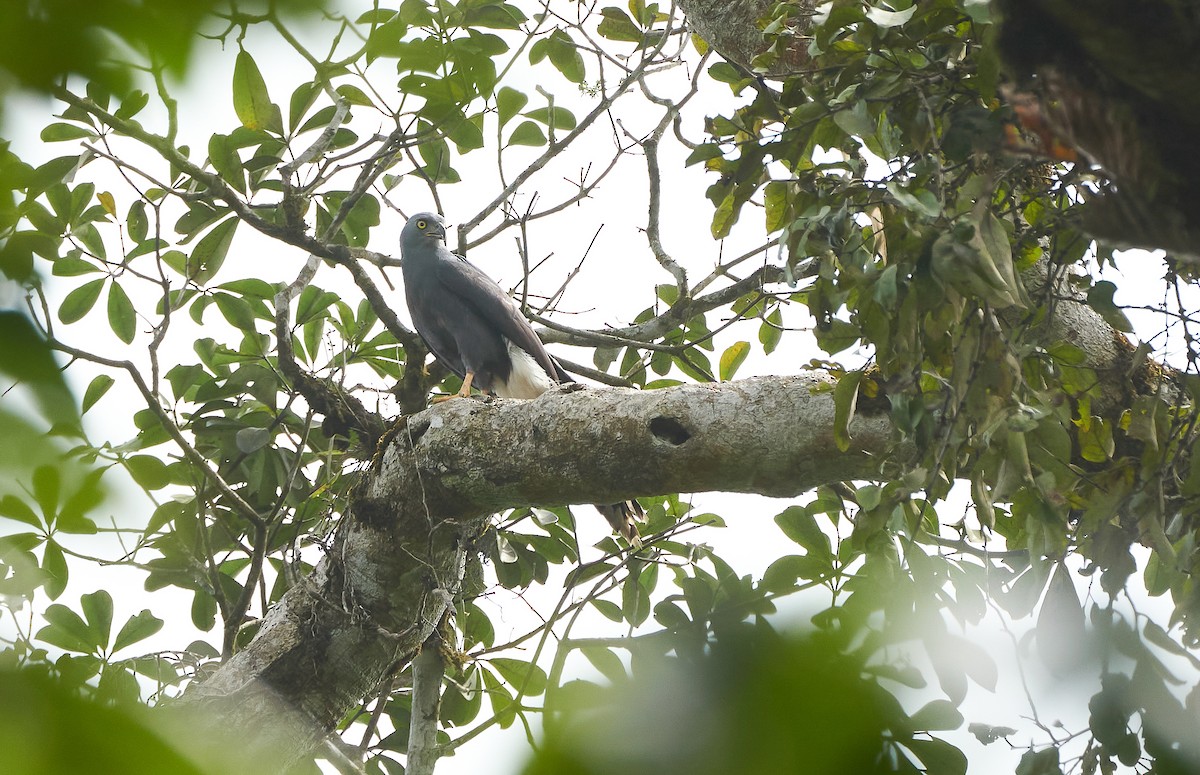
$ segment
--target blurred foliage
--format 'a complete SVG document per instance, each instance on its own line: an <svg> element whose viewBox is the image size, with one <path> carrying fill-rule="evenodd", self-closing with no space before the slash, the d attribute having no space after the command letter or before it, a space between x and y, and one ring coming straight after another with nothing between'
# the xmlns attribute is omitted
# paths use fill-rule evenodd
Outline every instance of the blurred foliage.
<svg viewBox="0 0 1200 775"><path fill-rule="evenodd" d="M68 75L79 75L110 90L126 91L134 81L134 64L144 62L178 76L186 76L199 34L207 24L220 23L213 17L230 6L222 0L146 0L83 4L69 0L37 0L11 6L0 32L0 66L19 86L45 92ZM269 4L282 13L311 12L320 9L321 0L285 0ZM260 12L268 6L266 2L239 3L242 12ZM7 86L0 86L0 97Z"/></svg>
<svg viewBox="0 0 1200 775"><path fill-rule="evenodd" d="M1195 771L1197 692L1178 667L1200 669L1195 440L1198 356L1174 372L1131 343L1121 372L1098 373L1081 344L1046 335L1058 305L1073 297L1119 333L1131 330L1112 283L1088 271L1112 254L1078 229L1077 210L1108 180L1033 143L1003 90L996 26L985 3L933 0L901 8L858 2L825 3L812 18L781 2L761 20L768 45L756 67L786 56L803 29L807 67L776 83L710 57L699 80L735 96L729 114L709 116L688 161L710 171L711 234L723 239L747 212L763 213L760 280L705 306L736 283L734 259L698 283L659 284L630 327L573 333L602 377L647 389L736 377L752 351L791 361L806 326L829 358L811 365L835 378L833 438L849 449L856 412L887 412L898 448L918 451L902 470L886 459L876 483L824 486L775 517L783 535L764 574L741 574L692 531L723 528L724 515L697 513L672 493L645 498L651 547L638 555L602 540L602 560L582 564L573 515L566 508L513 510L494 521L456 609L462 651L443 688L441 741L449 752L492 724L507 729L545 711L549 744L529 772L785 770L799 758L813 771L964 772L960 706L972 684L988 691L999 681L994 657L964 636L990 612L1033 625L1036 655L1053 670L1091 669L1101 685L1067 734L971 722L969 734L1023 749L1018 772ZM0 143L0 270L24 291L27 310L0 312L0 373L32 411L0 407L0 466L13 482L0 493L0 582L6 626L29 604L39 623L5 636L4 664L56 680L66 711L170 698L251 640L263 612L310 570L368 467L386 418L423 408L429 391L458 388L395 316L363 263L378 260L373 235L412 199L447 197L487 159L498 167L496 199L458 231L462 251L514 236L585 201L606 171L518 213L513 202L543 197L539 172L568 147L599 157L606 116L651 74L695 54L664 7L636 1L569 18L511 2L410 0L321 21L322 48L299 42L280 6L229 11L210 3L32 4L5 29L0 63L23 85L48 90L63 106L39 135L57 157L24 160ZM96 510L116 478L145 494L145 511L113 531L124 541L117 561L137 567L148 590L183 590L201 640L169 653L130 653L162 625L150 610L116 620L109 591L65 596L80 563L114 561L80 552L74 537L104 531ZM233 60L222 126L196 147L177 139L188 108L175 104L167 75L183 71L201 28ZM411 717L404 689L346 715L346 739L366 737L369 772L400 772ZM566 590L544 627L499 643L490 595L546 583L567 572ZM1150 596L1172 596L1174 614L1163 622L1118 606L1136 572L1138 543L1150 550L1141 574ZM285 41L304 78L286 93L262 52L262 36ZM807 636L779 635L778 600L797 594L816 609ZM134 398L127 438L91 439L79 415L127 409ZM670 142L686 86L672 97L637 103L662 115L657 141ZM597 612L626 637L572 636L578 611ZM941 514L953 481L970 482L972 514ZM584 663L614 687L563 678ZM59 368L67 362L85 386L74 403ZM1082 599L1067 569L1082 566L1095 582ZM1168 283L1187 286L1188 271L1167 257ZM714 337L732 326L735 341L718 354ZM916 690L934 697L914 710L904 702ZM251 231L276 250L247 247ZM325 281L334 269L355 283Z"/></svg>
<svg viewBox="0 0 1200 775"><path fill-rule="evenodd" d="M148 712L141 708L113 707L80 696L75 689L34 670L13 671L10 664L0 668L0 747L4 752L4 771L10 775L60 775L73 772L120 773L155 775L199 775L202 771L168 745L147 721Z"/></svg>
<svg viewBox="0 0 1200 775"><path fill-rule="evenodd" d="M659 656L657 665L639 664L638 673L615 688L583 690L579 682L566 683L554 708L563 721L547 724L547 742L524 773L630 773L688 772L697 774L739 772L778 773L805 771L836 773L916 772L925 768L938 773L966 772L966 759L953 746L928 734L929 730L958 728L962 718L950 702L936 701L909 717L887 690L862 675L863 665L844 654L837 644L825 638L783 638L761 619L754 624L718 633L709 653L691 660Z"/></svg>

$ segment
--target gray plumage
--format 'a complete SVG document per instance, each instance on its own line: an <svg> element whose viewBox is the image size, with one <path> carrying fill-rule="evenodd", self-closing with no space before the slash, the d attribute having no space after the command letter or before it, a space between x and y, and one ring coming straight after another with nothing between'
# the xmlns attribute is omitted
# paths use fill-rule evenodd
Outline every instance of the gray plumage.
<svg viewBox="0 0 1200 775"><path fill-rule="evenodd" d="M555 384L574 381L548 352L514 302L489 276L445 246L446 224L440 215L420 212L409 219L401 233L402 266L407 304L416 330L436 358L464 381L457 397L469 396L471 387L505 398L535 399ZM643 518L643 510L635 500L624 503L596 506L613 528L637 548L641 545L635 522Z"/></svg>
<svg viewBox="0 0 1200 775"><path fill-rule="evenodd" d="M409 219L401 234L402 265L407 303L417 331L438 360L462 379L472 374L471 386L502 397L535 398L555 383L573 381L549 353L512 300L493 280L467 260L447 250L444 219L433 213L420 213Z"/></svg>

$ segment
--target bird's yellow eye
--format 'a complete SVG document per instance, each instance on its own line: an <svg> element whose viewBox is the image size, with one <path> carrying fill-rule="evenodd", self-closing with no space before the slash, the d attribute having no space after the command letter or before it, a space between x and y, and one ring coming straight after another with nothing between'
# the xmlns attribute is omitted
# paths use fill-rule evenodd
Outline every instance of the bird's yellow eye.
<svg viewBox="0 0 1200 775"><path fill-rule="evenodd" d="M416 224L417 228L422 230L426 228L428 223L424 220L419 220Z"/></svg>

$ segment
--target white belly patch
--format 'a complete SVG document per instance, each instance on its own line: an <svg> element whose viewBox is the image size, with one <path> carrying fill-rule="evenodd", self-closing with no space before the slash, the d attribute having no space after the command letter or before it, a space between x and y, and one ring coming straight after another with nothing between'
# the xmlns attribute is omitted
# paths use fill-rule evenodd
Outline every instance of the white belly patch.
<svg viewBox="0 0 1200 775"><path fill-rule="evenodd" d="M505 342L512 364L512 370L507 381L494 380L493 389L496 395L502 398L532 399L537 397L551 388L555 383L532 356L510 341L505 338Z"/></svg>

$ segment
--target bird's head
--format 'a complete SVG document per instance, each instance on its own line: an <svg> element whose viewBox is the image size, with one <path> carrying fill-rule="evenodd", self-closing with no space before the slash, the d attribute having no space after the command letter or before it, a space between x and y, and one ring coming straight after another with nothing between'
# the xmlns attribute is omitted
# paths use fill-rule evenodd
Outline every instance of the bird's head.
<svg viewBox="0 0 1200 775"><path fill-rule="evenodd" d="M408 220L401 233L401 248L414 248L440 242L444 243L446 238L446 222L439 214L424 212L414 215Z"/></svg>

